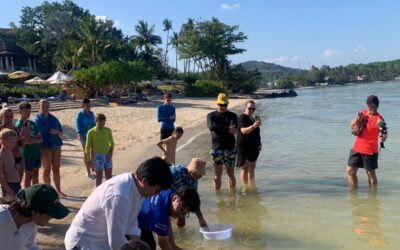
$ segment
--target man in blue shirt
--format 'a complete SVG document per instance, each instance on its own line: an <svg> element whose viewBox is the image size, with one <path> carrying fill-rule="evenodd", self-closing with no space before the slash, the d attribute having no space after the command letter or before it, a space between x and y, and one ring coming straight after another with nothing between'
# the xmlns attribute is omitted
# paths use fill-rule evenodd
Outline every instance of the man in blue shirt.
<svg viewBox="0 0 400 250"><path fill-rule="evenodd" d="M182 187L175 191L171 189L162 191L159 195L155 195L144 199L138 218L139 226L141 230L141 239L147 243L152 249L156 249L156 242L153 236L153 231L156 235L157 243L161 249L181 249L175 243L172 231L170 217L178 218L178 217L187 215L190 211L194 212L198 210L200 206L200 200L197 191L190 187Z"/></svg>
<svg viewBox="0 0 400 250"><path fill-rule="evenodd" d="M175 106L171 105L172 99L172 94L168 92L167 91L164 95L164 102L163 104L158 106L157 111L157 119L160 124L161 122L160 139L161 140L168 138L172 133L174 129L174 123L176 119Z"/></svg>

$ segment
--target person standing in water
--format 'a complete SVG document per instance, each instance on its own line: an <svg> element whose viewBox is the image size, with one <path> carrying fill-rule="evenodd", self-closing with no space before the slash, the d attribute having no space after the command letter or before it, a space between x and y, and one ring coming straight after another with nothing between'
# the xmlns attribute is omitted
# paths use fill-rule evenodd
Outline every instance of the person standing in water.
<svg viewBox="0 0 400 250"><path fill-rule="evenodd" d="M378 113L379 101L378 96L372 95L367 98L366 104L368 108L363 110L352 120L351 124L352 130L356 137L354 144L350 152L347 169L349 186L356 187L358 184L357 172L359 168L364 168L367 172L370 188L375 188L377 185L376 169L378 168L378 158L379 148L378 143L379 141L383 143L387 138L386 132L382 133L380 131L380 127L382 131L384 121L383 117Z"/></svg>
<svg viewBox="0 0 400 250"><path fill-rule="evenodd" d="M250 186L250 188L255 188L255 172L256 164L261 148L261 143L260 130L261 122L259 116L254 116L256 109L255 102L252 100L248 100L245 105L245 109L244 113L239 116L238 121L237 148L238 153L237 162L237 166L241 168L240 173L240 179L245 190Z"/></svg>
<svg viewBox="0 0 400 250"><path fill-rule="evenodd" d="M238 120L236 114L227 110L228 104L228 97L223 93L219 93L217 100L218 109L212 112L207 115L207 126L211 132L212 142L212 147L211 154L213 158L215 171L214 184L215 191L220 191L221 187L221 178L224 164L228 177L228 181L230 190L235 189L236 181L234 174L234 169L236 157L235 140L235 135L237 131Z"/></svg>

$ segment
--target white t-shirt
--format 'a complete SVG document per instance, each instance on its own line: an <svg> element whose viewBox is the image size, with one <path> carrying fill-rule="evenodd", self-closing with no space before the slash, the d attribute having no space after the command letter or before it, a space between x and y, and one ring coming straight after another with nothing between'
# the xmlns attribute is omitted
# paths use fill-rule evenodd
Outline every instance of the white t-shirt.
<svg viewBox="0 0 400 250"><path fill-rule="evenodd" d="M0 249L5 250L40 250L41 248L37 246L36 240L36 236L38 228L37 225L31 222L24 224L18 229L12 217L7 205L0 205Z"/></svg>
<svg viewBox="0 0 400 250"><path fill-rule="evenodd" d="M140 236L140 230L138 226L137 217L140 210L143 198L139 193L131 173L124 173L116 176L103 183L95 189L84 203L76 216L67 232L64 240L66 249L69 250L77 246L83 250L87 249L94 250L119 250L126 241L125 235L135 235Z"/></svg>

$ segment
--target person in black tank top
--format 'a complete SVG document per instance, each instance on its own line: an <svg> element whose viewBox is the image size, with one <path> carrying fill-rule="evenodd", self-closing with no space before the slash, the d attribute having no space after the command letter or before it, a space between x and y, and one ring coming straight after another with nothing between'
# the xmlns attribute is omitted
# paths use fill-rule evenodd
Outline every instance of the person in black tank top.
<svg viewBox="0 0 400 250"><path fill-rule="evenodd" d="M238 152L237 161L237 167L241 167L240 175L240 179L243 186L245 190L255 188L255 172L256 164L261 148L261 143L260 130L261 122L259 117L254 115L256 109L254 100L248 100L246 104L245 110L243 114L239 116L238 121L238 127L237 142L236 147Z"/></svg>

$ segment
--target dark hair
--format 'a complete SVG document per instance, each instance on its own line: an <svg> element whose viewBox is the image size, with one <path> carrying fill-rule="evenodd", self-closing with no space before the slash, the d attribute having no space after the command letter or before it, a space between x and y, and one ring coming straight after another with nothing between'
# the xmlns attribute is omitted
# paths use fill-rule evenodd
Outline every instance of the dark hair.
<svg viewBox="0 0 400 250"><path fill-rule="evenodd" d="M86 97L84 99L83 97L82 104L87 104L91 103L90 99Z"/></svg>
<svg viewBox="0 0 400 250"><path fill-rule="evenodd" d="M370 95L370 97L369 95L366 102L367 106L369 106L373 104L375 104L377 108L378 106L379 108L379 101L378 97L374 95Z"/></svg>
<svg viewBox="0 0 400 250"><path fill-rule="evenodd" d="M151 250L151 249L148 244L141 240L137 239L131 239L122 246L120 250Z"/></svg>
<svg viewBox="0 0 400 250"><path fill-rule="evenodd" d="M19 103L18 108L19 111L26 109L31 109L31 104L28 102L24 102L26 101Z"/></svg>
<svg viewBox="0 0 400 250"><path fill-rule="evenodd" d="M96 115L95 122L102 121L106 121L106 116L104 114L100 113Z"/></svg>
<svg viewBox="0 0 400 250"><path fill-rule="evenodd" d="M178 188L175 193L180 199L184 207L188 207L191 212L195 212L199 210L200 206L200 199L198 194L196 190L191 187L187 186L183 186L183 187Z"/></svg>
<svg viewBox="0 0 400 250"><path fill-rule="evenodd" d="M172 93L171 93L167 91L164 93L164 99L168 98L172 98Z"/></svg>
<svg viewBox="0 0 400 250"><path fill-rule="evenodd" d="M184 132L182 127L176 127L174 130L175 133L178 133L183 134Z"/></svg>
<svg viewBox="0 0 400 250"><path fill-rule="evenodd" d="M171 171L167 162L159 157L154 157L147 160L140 164L135 173L138 179L142 181L142 180L146 179L150 186L159 186L162 190L167 189L171 187L172 183L172 176Z"/></svg>

